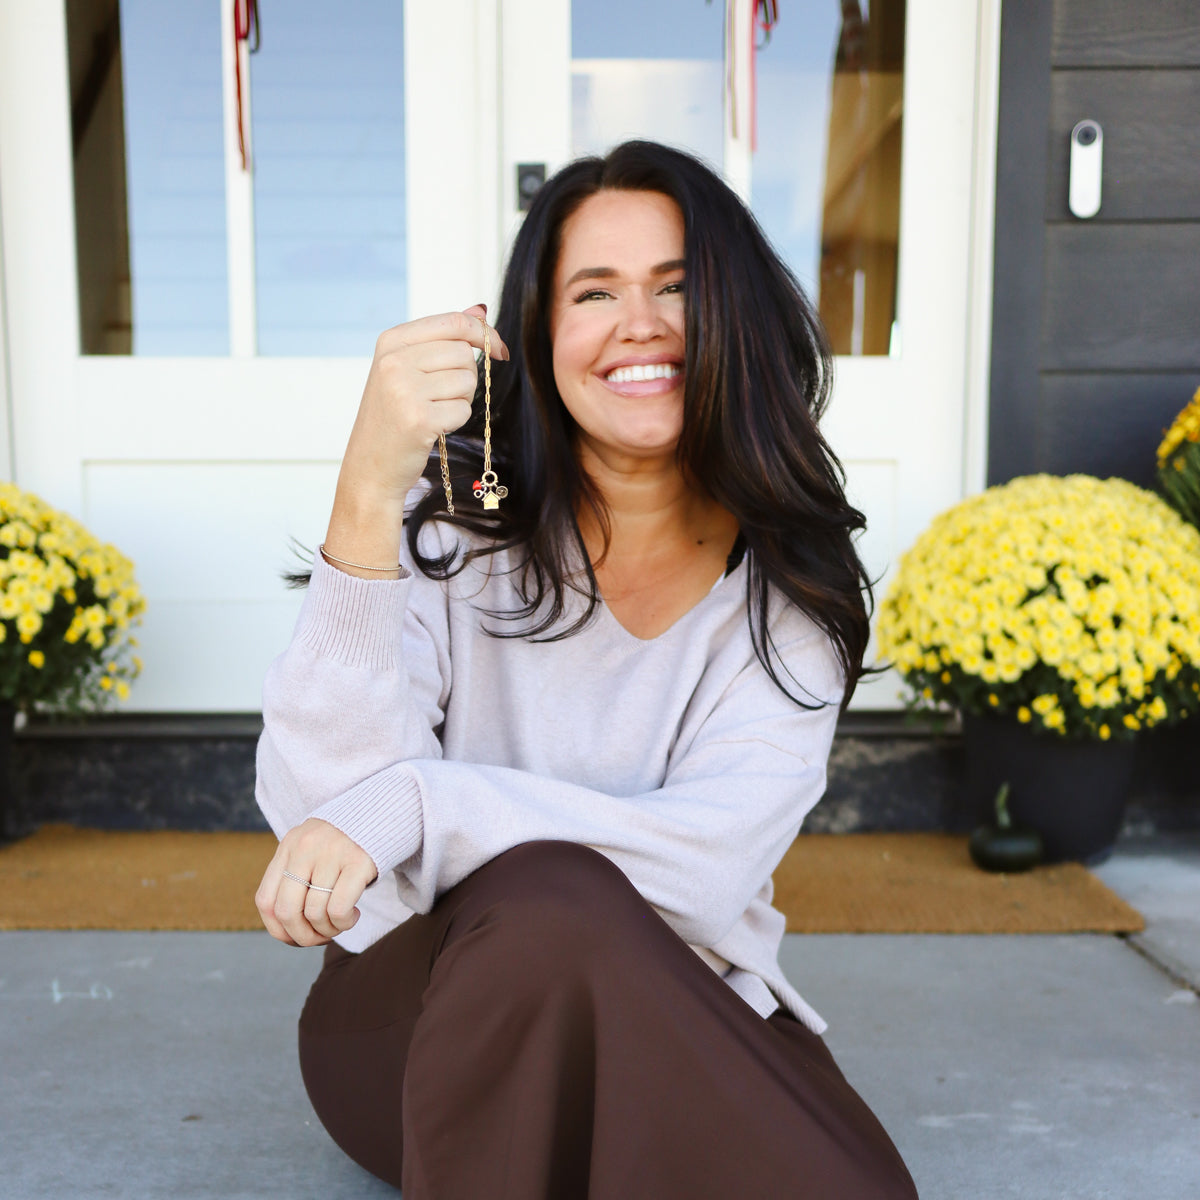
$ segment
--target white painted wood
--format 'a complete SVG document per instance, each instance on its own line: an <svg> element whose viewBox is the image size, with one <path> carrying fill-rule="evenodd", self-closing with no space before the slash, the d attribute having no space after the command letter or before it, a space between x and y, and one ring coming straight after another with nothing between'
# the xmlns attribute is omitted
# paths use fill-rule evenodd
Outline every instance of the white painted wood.
<svg viewBox="0 0 1200 1200"><path fill-rule="evenodd" d="M138 565L138 580L148 599L148 611L139 637L146 673L135 683L129 709L141 711L215 708L230 711L255 711L266 667L287 642L302 596L284 587L282 573L305 568L306 560L296 547L313 550L323 538L337 477L337 463L91 462L84 467L84 520L96 535L119 545ZM179 674L188 681L181 690Z"/></svg>
<svg viewBox="0 0 1200 1200"><path fill-rule="evenodd" d="M254 163L252 139L250 67L251 60L246 42L238 42L235 63L233 3L229 0L210 0L220 9L224 130L230 353L234 359L252 358L257 352L257 319L255 293L254 199ZM247 167L243 169L239 138L239 120L236 79L236 65L241 68L242 88L241 134L246 148ZM247 0L236 0L244 8Z"/></svg>
<svg viewBox="0 0 1200 1200"><path fill-rule="evenodd" d="M15 473L12 432L11 389L9 381L6 282L4 267L3 240L3 212L0 208L0 476L11 481Z"/></svg>
<svg viewBox="0 0 1200 1200"><path fill-rule="evenodd" d="M369 358L306 359L130 358L93 356L79 359L74 373L78 393L87 399L81 408L80 434L88 461L280 461L299 460L340 461L371 363Z"/></svg>
<svg viewBox="0 0 1200 1200"><path fill-rule="evenodd" d="M495 125L497 0L439 4L405 0L405 50L408 312L413 316L462 309L479 302L491 302L497 279L497 231L492 217L497 189L498 140Z"/></svg>
<svg viewBox="0 0 1200 1200"><path fill-rule="evenodd" d="M509 247L523 216L517 209L516 166L522 163L546 163L547 178L571 158L570 0L501 0L501 157L504 242Z"/></svg>
<svg viewBox="0 0 1200 1200"><path fill-rule="evenodd" d="M975 134L969 298L969 317L962 491L964 496L979 492L986 486L988 443L988 411L994 265L994 240L1002 0L980 0L976 69Z"/></svg>
<svg viewBox="0 0 1200 1200"><path fill-rule="evenodd" d="M73 364L80 348L72 187L70 119L64 5L0 0L0 208L4 253L9 365L16 482L57 506L78 513L81 496L77 404L72 384Z"/></svg>
<svg viewBox="0 0 1200 1200"><path fill-rule="evenodd" d="M907 10L898 302L902 350L896 357L838 358L835 397L823 428L853 478L864 459L893 462L896 482L892 514L893 534L886 556L865 556L871 575L882 573L876 597L884 596L900 557L933 517L963 497L968 366L967 351L972 314L969 265L976 227L973 195L978 11L975 5L948 6L932 0L910 0ZM891 672L861 686L853 704L856 709L896 708L902 704L903 690L898 676ZM869 523L880 521L882 514L863 499Z"/></svg>

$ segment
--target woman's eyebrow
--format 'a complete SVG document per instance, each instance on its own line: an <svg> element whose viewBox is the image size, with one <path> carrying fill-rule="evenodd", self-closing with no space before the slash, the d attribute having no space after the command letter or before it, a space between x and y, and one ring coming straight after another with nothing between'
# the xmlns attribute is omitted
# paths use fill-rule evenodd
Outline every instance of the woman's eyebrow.
<svg viewBox="0 0 1200 1200"><path fill-rule="evenodd" d="M578 282L585 279L610 278L617 276L619 272L615 269L610 267L587 267L578 271L567 280L564 286L569 287ZM682 269L685 265L685 259L674 259L657 264L649 269L652 275L659 275Z"/></svg>

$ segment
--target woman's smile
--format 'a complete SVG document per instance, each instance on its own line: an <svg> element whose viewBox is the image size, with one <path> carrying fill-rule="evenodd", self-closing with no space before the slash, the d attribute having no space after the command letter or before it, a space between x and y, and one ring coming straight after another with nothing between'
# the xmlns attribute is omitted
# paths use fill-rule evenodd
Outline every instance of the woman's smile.
<svg viewBox="0 0 1200 1200"><path fill-rule="evenodd" d="M655 356L647 358L631 358L606 366L596 373L609 389L621 396L632 397L659 395L669 393L682 384L683 364L673 356Z"/></svg>

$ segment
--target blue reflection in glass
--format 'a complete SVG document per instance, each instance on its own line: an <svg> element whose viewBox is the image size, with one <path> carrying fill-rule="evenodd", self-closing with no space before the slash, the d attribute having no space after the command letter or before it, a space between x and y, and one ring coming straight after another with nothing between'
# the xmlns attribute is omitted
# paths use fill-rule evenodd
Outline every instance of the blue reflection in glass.
<svg viewBox="0 0 1200 1200"><path fill-rule="evenodd" d="M175 0L169 5L153 0L122 0L120 7L131 284L134 355L226 355L229 350L220 14L212 0Z"/></svg>
<svg viewBox="0 0 1200 1200"><path fill-rule="evenodd" d="M823 189L829 131L831 74L841 21L837 5L788 4L768 43L756 55L757 97L757 148L753 157L752 207L765 231L812 296L817 294L820 271Z"/></svg>
<svg viewBox="0 0 1200 1200"><path fill-rule="evenodd" d="M269 8L260 51L252 56L258 340L261 355L370 355L379 332L406 319L406 269L404 144L403 6L394 0L365 0L332 8L323 0L291 0Z"/></svg>
<svg viewBox="0 0 1200 1200"><path fill-rule="evenodd" d="M629 137L644 137L691 150L720 171L723 158L723 86L724 0L709 4L690 0L572 0L572 137L574 154L601 153Z"/></svg>

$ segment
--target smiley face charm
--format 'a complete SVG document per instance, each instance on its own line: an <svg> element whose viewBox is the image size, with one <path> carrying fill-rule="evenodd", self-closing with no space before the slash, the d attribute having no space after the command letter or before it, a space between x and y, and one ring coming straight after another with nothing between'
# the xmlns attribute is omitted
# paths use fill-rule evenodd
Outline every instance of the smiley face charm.
<svg viewBox="0 0 1200 1200"><path fill-rule="evenodd" d="M483 473L480 479L476 480L473 485L475 499L482 499L482 507L486 510L493 510L498 509L500 500L508 495L508 488L498 484L496 473L489 470Z"/></svg>

